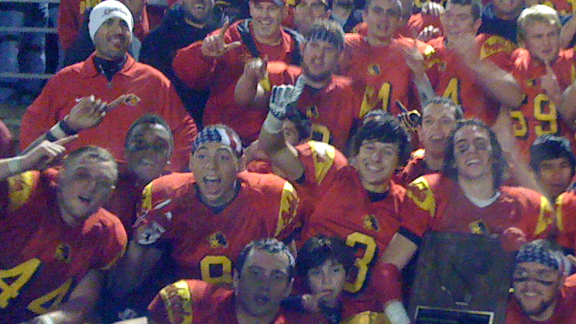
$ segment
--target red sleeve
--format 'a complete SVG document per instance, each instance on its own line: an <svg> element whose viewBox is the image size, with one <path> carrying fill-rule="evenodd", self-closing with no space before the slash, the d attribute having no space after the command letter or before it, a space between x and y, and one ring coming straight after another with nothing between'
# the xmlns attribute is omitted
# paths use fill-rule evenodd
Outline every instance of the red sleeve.
<svg viewBox="0 0 576 324"><path fill-rule="evenodd" d="M123 256L127 245L127 235L123 225L117 217L106 212L109 216L107 221L103 223L105 227L103 229L100 240L97 244L100 252L99 255L99 259L96 264L99 269L106 270L114 266L117 260Z"/></svg>
<svg viewBox="0 0 576 324"><path fill-rule="evenodd" d="M59 115L59 111L51 104L56 101L53 97L58 91L55 85L57 85L59 76L57 75L49 80L42 92L28 108L22 118L20 129L20 149L23 150L37 138L45 133L60 120Z"/></svg>
<svg viewBox="0 0 576 324"><path fill-rule="evenodd" d="M526 235L527 240L530 241L537 239L544 239L548 237L551 232L555 216L554 216L552 207L548 199L535 191L525 188L510 188L516 192L516 196L520 204L521 221L520 219L518 226Z"/></svg>
<svg viewBox="0 0 576 324"><path fill-rule="evenodd" d="M197 135L197 127L194 120L188 113L183 105L172 84L170 84L165 102L161 115L171 127L174 140L174 150L172 153L171 163L169 166L170 171L182 171L187 170L192 144Z"/></svg>
<svg viewBox="0 0 576 324"><path fill-rule="evenodd" d="M58 25L57 27L59 39L63 50L66 51L70 47L77 37L80 26L80 20L83 15L80 11L80 5L79 1L73 0L61 0L58 11Z"/></svg>
<svg viewBox="0 0 576 324"><path fill-rule="evenodd" d="M216 66L217 60L213 58L209 58L204 56L201 51L202 41L198 41L178 51L173 61L173 67L176 74L190 88L198 90L204 90L208 88L213 77L214 71ZM214 32L220 32L218 30Z"/></svg>
<svg viewBox="0 0 576 324"><path fill-rule="evenodd" d="M573 216L576 211L576 195L571 192L565 192L556 199L556 224L560 233L557 240L559 244L566 248L572 249L576 249L576 217Z"/></svg>
<svg viewBox="0 0 576 324"><path fill-rule="evenodd" d="M0 158L6 158L14 156L16 152L15 151L15 144L12 135L6 125L0 121Z"/></svg>
<svg viewBox="0 0 576 324"><path fill-rule="evenodd" d="M395 265L389 264L385 264L380 262L371 269L371 280L368 286L374 295L374 299L377 300L379 305L383 306L387 303L394 300L402 301L401 280L401 275L399 270Z"/></svg>
<svg viewBox="0 0 576 324"><path fill-rule="evenodd" d="M282 179L283 181L282 188L279 196L279 204L277 220L276 224L274 224L274 228L275 228L272 236L280 240L284 240L291 237L295 230L302 225L302 221L298 212L299 198L294 188L291 183Z"/></svg>
<svg viewBox="0 0 576 324"><path fill-rule="evenodd" d="M436 198L428 180L424 177L419 177L407 186L406 197L401 207L402 214L401 231L406 230L415 235L421 238L432 226L432 221L435 216L436 210Z"/></svg>

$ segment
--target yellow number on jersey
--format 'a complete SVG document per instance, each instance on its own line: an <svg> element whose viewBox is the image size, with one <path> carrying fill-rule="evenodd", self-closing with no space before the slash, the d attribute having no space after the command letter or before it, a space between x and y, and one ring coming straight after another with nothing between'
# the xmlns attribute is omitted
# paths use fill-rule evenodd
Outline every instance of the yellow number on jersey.
<svg viewBox="0 0 576 324"><path fill-rule="evenodd" d="M454 78L451 78L444 92L443 97L448 98L450 98L455 104L460 105L461 105L459 98L460 98L460 82L457 78L453 77Z"/></svg>
<svg viewBox="0 0 576 324"><path fill-rule="evenodd" d="M555 104L550 101L549 97L545 94L541 93L534 98L534 109L533 114L535 119L541 123L533 128L536 136L540 136L546 134L558 134L558 123L557 121L558 115ZM514 136L519 137L526 138L529 131L528 124L521 110L513 110L509 112L511 118L517 121L514 126Z"/></svg>
<svg viewBox="0 0 576 324"><path fill-rule="evenodd" d="M546 134L556 134L558 131L557 118L557 114L556 107L554 103L550 101L548 95L541 93L536 96L534 100L534 115L535 119L542 122L541 124L535 127L535 135L540 136ZM543 126L547 124L547 127Z"/></svg>
<svg viewBox="0 0 576 324"><path fill-rule="evenodd" d="M329 144L331 139L331 133L327 126L326 126L319 124L312 124L311 131L311 139L317 141Z"/></svg>
<svg viewBox="0 0 576 324"><path fill-rule="evenodd" d="M364 253L361 258L356 258L354 265L358 268L357 276L353 283L346 282L345 286L345 290L352 293L360 291L364 284L368 273L369 267L375 257L377 250L377 244L373 238L364 234L357 232L355 232L347 236L346 244L352 247L357 248L364 247Z"/></svg>
<svg viewBox="0 0 576 324"><path fill-rule="evenodd" d="M202 280L213 284L232 283L232 262L227 256L219 255L216 256L212 255L208 255L203 258L200 263L201 272ZM221 267L221 275L212 277L210 269L214 267Z"/></svg>
<svg viewBox="0 0 576 324"><path fill-rule="evenodd" d="M379 101L382 101L382 105L381 109L388 111L390 103L390 99L392 96L392 87L389 82L385 82L382 86L378 92L377 96L378 97L374 96L375 92L375 88L372 86L366 86L364 95L363 100L361 105L360 118L361 118L370 111L374 109Z"/></svg>
<svg viewBox="0 0 576 324"><path fill-rule="evenodd" d="M526 120L524 116L520 110L511 110L510 112L510 116L512 119L517 121L513 127L514 135L516 137L524 137L527 135L528 131L528 126Z"/></svg>
<svg viewBox="0 0 576 324"><path fill-rule="evenodd" d="M2 291L0 294L0 308L4 309L8 306L10 299L16 298L19 294L19 290L30 280L41 263L39 259L34 258L20 264L12 269L0 271L0 288ZM7 281L4 279L14 278L18 277L14 280ZM11 281L11 284L7 283Z"/></svg>
<svg viewBox="0 0 576 324"><path fill-rule="evenodd" d="M63 299L67 294L73 282L72 277L62 285L53 291L31 302L27 307L31 311L37 314L42 314L46 313L55 309L59 306ZM49 306L46 308L48 302L51 302Z"/></svg>

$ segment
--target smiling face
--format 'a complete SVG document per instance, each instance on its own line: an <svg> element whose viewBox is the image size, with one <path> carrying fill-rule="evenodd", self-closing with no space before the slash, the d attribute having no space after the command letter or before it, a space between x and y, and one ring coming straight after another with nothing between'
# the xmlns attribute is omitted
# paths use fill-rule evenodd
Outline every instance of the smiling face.
<svg viewBox="0 0 576 324"><path fill-rule="evenodd" d="M206 20L210 16L213 9L214 4L214 0L182 0L182 7L185 12L187 17L194 21L198 22L202 22Z"/></svg>
<svg viewBox="0 0 576 324"><path fill-rule="evenodd" d="M338 297L344 288L346 281L346 272L342 264L332 259L327 259L322 265L308 270L307 277L309 287L313 295L322 294L324 295L319 301L323 304L329 307L336 307L338 302Z"/></svg>
<svg viewBox="0 0 576 324"><path fill-rule="evenodd" d="M437 158L444 156L444 152L447 145L448 138L456 122L456 108L442 104L433 103L423 108L423 115L421 125L418 133L427 154Z"/></svg>
<svg viewBox="0 0 576 324"><path fill-rule="evenodd" d="M125 157L128 169L132 173L143 183L147 183L160 176L163 172L170 157L173 145L169 131L163 126L159 124L144 123L135 127L130 134L126 144Z"/></svg>
<svg viewBox="0 0 576 324"><path fill-rule="evenodd" d="M484 179L487 177L492 177L493 163L493 152L488 131L476 125L466 125L459 129L454 136L454 149L453 153L455 158L456 167L458 171L458 177L467 180L473 180Z"/></svg>
<svg viewBox="0 0 576 324"><path fill-rule="evenodd" d="M533 57L543 62L552 62L557 58L560 48L560 28L552 22L541 22L538 21L527 24L525 27L525 37L523 44Z"/></svg>
<svg viewBox="0 0 576 324"><path fill-rule="evenodd" d="M559 271L536 262L525 262L517 265L513 275L513 280L514 294L523 310L531 319L539 321L546 321L552 316L557 299L560 293L560 288L563 283L563 278Z"/></svg>
<svg viewBox="0 0 576 324"><path fill-rule="evenodd" d="M234 278L234 286L236 293L237 309L253 317L264 317L277 312L281 301L286 298L290 294L292 286L292 280L289 274L289 268L290 262L288 257L284 252L272 253L254 248L247 257L242 269L241 274L235 273Z"/></svg>
<svg viewBox="0 0 576 324"><path fill-rule="evenodd" d="M263 42L270 45L276 45L271 43L277 42L281 34L280 31L280 27L287 10L286 6L280 6L275 3L268 1L257 1L251 0L249 3L249 8L252 19L252 25L255 37L259 42Z"/></svg>
<svg viewBox="0 0 576 324"><path fill-rule="evenodd" d="M214 207L221 206L228 203L234 198L236 191L235 187L238 171L239 173L239 160L232 150L230 146L217 142L207 142L200 145L193 154L190 161L190 167L198 186L200 195L205 203Z"/></svg>
<svg viewBox="0 0 576 324"><path fill-rule="evenodd" d="M109 198L114 187L117 175L116 164L111 161L104 162L98 159L92 158L88 152L76 158L76 160L70 163L61 171L58 182L59 191L58 196L58 201L63 220L70 226L75 226L79 225L86 219L100 208Z"/></svg>
<svg viewBox="0 0 576 324"><path fill-rule="evenodd" d="M128 50L131 40L131 32L125 21L117 17L112 17L104 22L97 31L94 37L94 43L97 54L100 57L107 60L117 60L123 58Z"/></svg>
<svg viewBox="0 0 576 324"><path fill-rule="evenodd" d="M329 42L316 39L313 39L305 43L303 50L303 70L306 77L315 82L321 82L329 79L336 68L340 52L337 47Z"/></svg>
<svg viewBox="0 0 576 324"><path fill-rule="evenodd" d="M384 192L388 189L390 181L399 164L399 147L398 143L386 143L373 140L364 140L361 145L357 154L354 159L354 166L359 172L363 186L367 190L375 192Z"/></svg>
<svg viewBox="0 0 576 324"><path fill-rule="evenodd" d="M571 165L567 158L563 157L559 158L540 161L539 172L537 172L537 178L548 196L552 198L555 198L567 189L571 182L573 174L573 170Z"/></svg>

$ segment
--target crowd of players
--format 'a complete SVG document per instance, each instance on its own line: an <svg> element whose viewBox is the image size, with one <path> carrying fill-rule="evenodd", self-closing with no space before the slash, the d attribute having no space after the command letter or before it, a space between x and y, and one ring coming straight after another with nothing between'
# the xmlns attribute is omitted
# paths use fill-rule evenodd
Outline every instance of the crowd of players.
<svg viewBox="0 0 576 324"><path fill-rule="evenodd" d="M301 0L289 5L282 0L251 0L235 8L205 0L182 0L171 9L162 23L147 36L141 34L142 14L135 19L133 3L105 0L88 11L74 44L87 54L52 77L22 119L19 155L6 128L0 126L0 322L9 324L114 323L382 323L403 324L412 322L405 309L413 274L413 261L427 232L470 233L500 240L503 251L515 259L506 318L508 324L543 323L576 324L576 276L572 276L576 238L576 194L571 184L575 174L576 62L571 44L576 27L562 1L556 8L517 0L494 0L483 8L477 0L448 0L444 4L389 0L367 0L361 10L348 1ZM82 1L80 15L89 7Z"/></svg>

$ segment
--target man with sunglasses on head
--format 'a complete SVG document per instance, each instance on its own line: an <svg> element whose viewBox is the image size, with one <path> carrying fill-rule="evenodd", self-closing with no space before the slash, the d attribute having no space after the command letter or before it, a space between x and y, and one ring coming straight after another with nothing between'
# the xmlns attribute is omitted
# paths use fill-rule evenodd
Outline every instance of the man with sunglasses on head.
<svg viewBox="0 0 576 324"><path fill-rule="evenodd" d="M569 272L569 262L560 250L554 248L551 242L544 240L536 240L522 246L515 260L515 269L513 275L513 284L514 292L507 309L506 316L506 324L552 323L557 324L576 323L576 276L566 277Z"/></svg>

